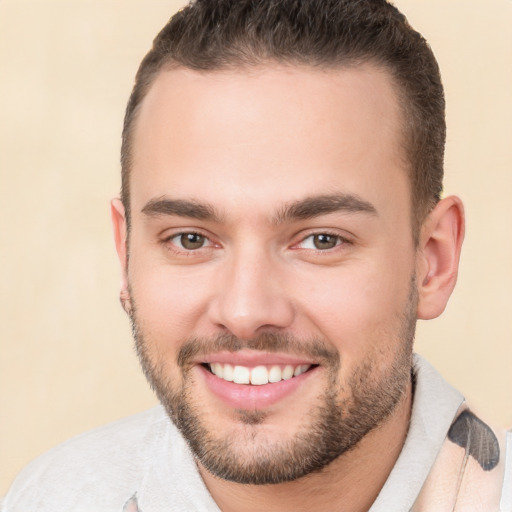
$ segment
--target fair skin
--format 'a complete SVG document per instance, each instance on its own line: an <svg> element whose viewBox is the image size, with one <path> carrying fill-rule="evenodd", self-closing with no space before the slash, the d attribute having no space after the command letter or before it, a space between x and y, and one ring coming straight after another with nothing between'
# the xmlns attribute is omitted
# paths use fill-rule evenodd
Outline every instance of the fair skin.
<svg viewBox="0 0 512 512"><path fill-rule="evenodd" d="M416 248L411 231L410 184L400 139L401 114L388 74L370 66L330 70L270 65L246 70L201 73L179 68L159 74L142 105L135 129L131 192L131 225L128 263L127 230L122 202L112 201L113 224L123 273L122 294L136 306L136 320L144 337L148 360L171 390L187 387L190 404L198 411L197 420L219 440L230 439L237 460L251 462L267 449L271 453L310 428L320 400L330 388L336 390L336 402L350 407L354 400L351 378L369 363L373 372L365 383L371 391L387 379L404 348L403 323L411 302L411 283L415 282L414 318L434 318L442 312L454 286L463 231L463 209L457 197L443 199L424 222ZM365 511L371 506L398 457L407 432L412 396L411 382L406 381L394 409L351 450L337 457L325 468L293 481L270 485L241 484L215 476L199 462L199 470L212 496L223 511L324 510ZM235 353L198 353L185 368L178 366L178 352L186 340L229 334L246 343L265 333L291 336L295 340L319 340L327 350L339 354L340 368L334 373L319 359L293 345L283 352L245 347ZM306 372L287 381L262 385L236 384L213 375L202 363L231 363L251 370L256 366L307 366Z"/></svg>

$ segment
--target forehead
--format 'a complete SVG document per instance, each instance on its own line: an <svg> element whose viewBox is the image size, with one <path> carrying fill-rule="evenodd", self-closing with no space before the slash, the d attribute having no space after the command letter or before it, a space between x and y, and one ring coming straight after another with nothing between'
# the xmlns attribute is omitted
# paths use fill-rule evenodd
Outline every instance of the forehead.
<svg viewBox="0 0 512 512"><path fill-rule="evenodd" d="M409 197L409 188L401 134L402 121L400 108L389 73L370 65L331 69L276 65L238 70L202 72L181 68L160 72L142 103L134 126L131 189L132 210L142 207L145 201L164 195L201 199L202 192L225 202L227 193L236 198L254 199L259 195L268 203L298 199L307 193L346 192L356 194L382 195L387 193Z"/></svg>

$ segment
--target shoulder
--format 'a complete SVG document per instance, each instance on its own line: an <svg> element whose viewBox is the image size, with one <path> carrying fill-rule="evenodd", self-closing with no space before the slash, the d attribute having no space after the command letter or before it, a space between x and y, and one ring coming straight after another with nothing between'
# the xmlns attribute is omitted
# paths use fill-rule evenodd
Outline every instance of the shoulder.
<svg viewBox="0 0 512 512"><path fill-rule="evenodd" d="M501 510L507 512L512 512L512 428L506 434L505 468L504 481L502 497Z"/></svg>
<svg viewBox="0 0 512 512"><path fill-rule="evenodd" d="M413 510L417 512L430 511L442 512L455 509L465 510L473 512L486 512L493 511L512 512L512 459L510 434L503 429L490 426L473 413L464 403L452 424Z"/></svg>
<svg viewBox="0 0 512 512"><path fill-rule="evenodd" d="M159 438L163 435L168 435L170 423L163 409L159 406L149 410L82 434L61 444L35 460L22 471L13 484L2 504L3 512L28 511L85 510L87 506L95 506L94 511L111 510L108 505L109 499L117 504L124 499L124 503L145 473L145 469ZM102 496L103 504L98 508L99 502L90 501Z"/></svg>

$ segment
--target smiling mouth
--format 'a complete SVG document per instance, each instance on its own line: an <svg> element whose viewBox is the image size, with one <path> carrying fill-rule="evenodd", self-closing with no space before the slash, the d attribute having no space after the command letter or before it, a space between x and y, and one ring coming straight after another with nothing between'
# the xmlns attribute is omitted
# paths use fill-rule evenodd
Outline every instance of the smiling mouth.
<svg viewBox="0 0 512 512"><path fill-rule="evenodd" d="M288 380L303 374L318 366L314 364L292 365L259 365L254 367L217 363L205 363L201 365L217 377L225 381L237 384L256 385L256 386L270 384Z"/></svg>

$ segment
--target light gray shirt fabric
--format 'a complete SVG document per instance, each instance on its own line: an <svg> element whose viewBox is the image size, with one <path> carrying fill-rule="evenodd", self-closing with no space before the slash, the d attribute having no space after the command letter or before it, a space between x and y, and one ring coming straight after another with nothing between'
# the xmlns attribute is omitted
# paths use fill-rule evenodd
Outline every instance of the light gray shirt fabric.
<svg viewBox="0 0 512 512"><path fill-rule="evenodd" d="M448 384L432 366L425 360L416 355L414 368L415 382L414 399L409 430L403 449L394 467L378 497L371 508L371 512L388 512L394 510L400 510L407 511L411 509L426 479L456 414L464 399L460 393ZM399 503L401 508L395 508Z"/></svg>
<svg viewBox="0 0 512 512"><path fill-rule="evenodd" d="M504 483L500 507L502 512L512 512L512 431L508 431L506 439L506 452L507 456L505 464Z"/></svg>
<svg viewBox="0 0 512 512"><path fill-rule="evenodd" d="M167 416L161 406L152 409L71 439L34 461L18 476L1 506L1 512L120 512L131 510L145 512L180 511L220 512L201 479L188 446ZM402 452L370 512L408 512L413 505L444 441L448 430L463 400L462 395L445 382L433 367L419 356L414 357L415 393L410 428ZM512 500L512 489L504 489L504 500ZM512 472L511 463L506 471Z"/></svg>

